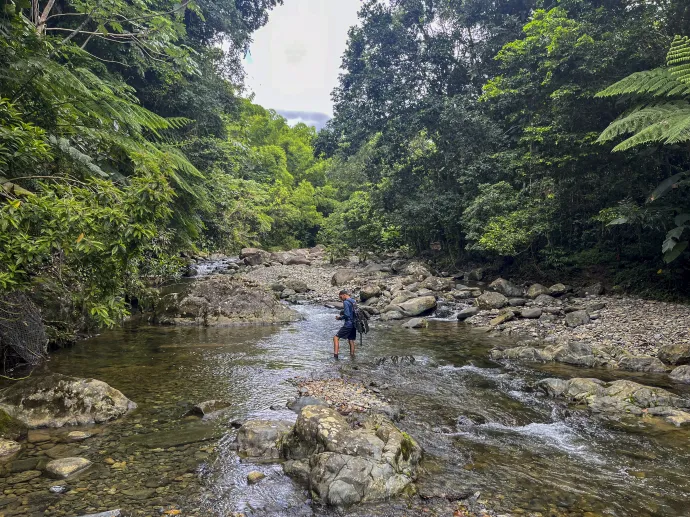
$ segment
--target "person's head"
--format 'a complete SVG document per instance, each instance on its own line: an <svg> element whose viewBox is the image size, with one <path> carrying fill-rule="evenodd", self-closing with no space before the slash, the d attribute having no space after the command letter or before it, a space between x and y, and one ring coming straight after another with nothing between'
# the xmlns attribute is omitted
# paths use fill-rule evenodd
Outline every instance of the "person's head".
<svg viewBox="0 0 690 517"><path fill-rule="evenodd" d="M348 298L350 297L350 293L346 290L341 290L339 293L339 297L341 301L343 301Z"/></svg>

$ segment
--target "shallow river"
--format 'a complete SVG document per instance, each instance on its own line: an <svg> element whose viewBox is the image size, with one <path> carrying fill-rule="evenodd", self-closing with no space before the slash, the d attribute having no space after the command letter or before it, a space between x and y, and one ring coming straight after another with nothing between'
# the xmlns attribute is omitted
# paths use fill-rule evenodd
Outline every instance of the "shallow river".
<svg viewBox="0 0 690 517"><path fill-rule="evenodd" d="M541 369L492 363L485 358L497 341L455 322L434 321L428 329L417 331L379 325L368 334L355 362L332 360L330 338L337 328L332 309L299 306L306 320L288 326L209 329L136 326L111 331L53 355L47 367L52 372L102 379L138 403L138 409L120 421L92 429L96 434L81 444L66 443L64 430L54 431L50 440L24 444L25 449L11 464L1 466L0 515L76 515L120 508L128 515L156 515L179 508L181 515L230 517L235 511L251 515L331 515L282 474L280 466L242 463L233 452L231 422L254 417L294 419L295 415L283 407L297 392L290 379L297 377L339 375L339 367L347 376L388 386L381 393L405 412L399 426L417 439L426 452L418 488L424 499L401 499L372 506L360 506L336 515L419 515L427 505L434 515L433 496L442 494L456 498L475 494L497 513L551 516L690 516L690 431L650 420L608 421L538 395L530 388L535 381L548 375L613 377L613 372L550 367ZM74 480L58 481L23 473L40 471L41 462L69 455L90 458L95 466ZM225 417L211 423L185 416L190 404L210 399L225 399L233 405ZM405 366L374 366L377 357L413 354L417 363ZM247 486L246 474L259 469L268 476L256 485ZM627 375L630 379L665 386L663 377ZM51 486L64 486L67 493L51 494Z"/></svg>

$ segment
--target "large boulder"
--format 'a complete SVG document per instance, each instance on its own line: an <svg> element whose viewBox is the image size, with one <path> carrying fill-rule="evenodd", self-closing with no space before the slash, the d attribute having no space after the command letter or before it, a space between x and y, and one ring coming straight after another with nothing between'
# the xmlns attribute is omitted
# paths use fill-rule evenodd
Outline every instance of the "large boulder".
<svg viewBox="0 0 690 517"><path fill-rule="evenodd" d="M284 279L283 283L286 289L291 289L297 293L304 293L309 291L309 287L304 281L297 279Z"/></svg>
<svg viewBox="0 0 690 517"><path fill-rule="evenodd" d="M290 252L281 251L283 252L276 252L270 253L270 261L279 263L285 265L289 263L287 262L295 256Z"/></svg>
<svg viewBox="0 0 690 517"><path fill-rule="evenodd" d="M558 283L553 285L548 288L548 294L552 295L553 296L560 296L564 294L569 291L568 290L569 288L565 285L561 283Z"/></svg>
<svg viewBox="0 0 690 517"><path fill-rule="evenodd" d="M690 384L690 365L683 365L674 369L669 375L670 378L676 382Z"/></svg>
<svg viewBox="0 0 690 517"><path fill-rule="evenodd" d="M452 288L454 283L452 278L443 278L432 276L430 276L423 281L419 284L420 288L426 289L437 292L442 291L450 291Z"/></svg>
<svg viewBox="0 0 690 517"><path fill-rule="evenodd" d="M419 262L411 262L405 269L405 273L409 276L414 277L417 281L421 281L431 276L431 273L424 265Z"/></svg>
<svg viewBox="0 0 690 517"><path fill-rule="evenodd" d="M501 349L495 349L491 350L490 355L494 360L502 359L547 362L558 362L575 366L584 367L589 367L602 366L606 365L608 360L598 350L594 350L592 346L586 343L577 341L568 341L570 342L552 344L544 347L527 345L522 345Z"/></svg>
<svg viewBox="0 0 690 517"><path fill-rule="evenodd" d="M492 282L488 287L508 297L521 297L523 294L523 289L502 278L498 278Z"/></svg>
<svg viewBox="0 0 690 517"><path fill-rule="evenodd" d="M662 346L659 351L658 358L665 363L673 365L682 365L690 363L690 343L687 342L683 343L673 343Z"/></svg>
<svg viewBox="0 0 690 517"><path fill-rule="evenodd" d="M534 299L541 295L545 294L549 294L549 289L544 286L540 284L532 284L527 291L527 297Z"/></svg>
<svg viewBox="0 0 690 517"><path fill-rule="evenodd" d="M286 265L311 265L311 261L308 257L300 255L296 255L291 257L286 261Z"/></svg>
<svg viewBox="0 0 690 517"><path fill-rule="evenodd" d="M667 370L662 362L658 358L650 356L624 356L618 362L618 367L624 370L645 372L648 373L663 373Z"/></svg>
<svg viewBox="0 0 690 517"><path fill-rule="evenodd" d="M257 248L243 248L240 253L240 257L246 265L254 266L258 265L267 264L271 262L271 253L261 249Z"/></svg>
<svg viewBox="0 0 690 517"><path fill-rule="evenodd" d="M285 421L253 420L249 420L242 425L237 433L238 452L241 456L263 460L271 460L280 459L282 455L283 442L286 437L292 428L292 423Z"/></svg>
<svg viewBox="0 0 690 517"><path fill-rule="evenodd" d="M333 275L330 283L334 286L342 286L348 284L354 280L358 273L353 269L346 268L344 269L338 269Z"/></svg>
<svg viewBox="0 0 690 517"><path fill-rule="evenodd" d="M385 500L400 493L416 478L417 468L422 455L421 449L412 438L395 427L391 421L380 415L367 418L359 429L352 429L348 423L338 412L331 408L307 405L300 413L293 430L284 443L285 456L289 461L286 465L285 471L305 484L328 505L344 506L362 502Z"/></svg>
<svg viewBox="0 0 690 517"><path fill-rule="evenodd" d="M71 377L58 374L50 374L42 376L31 377L14 383L8 388L0 392L0 408L30 428L49 427L57 428L67 425L84 425L105 422L116 419L137 406L119 391L100 380Z"/></svg>
<svg viewBox="0 0 690 517"><path fill-rule="evenodd" d="M410 316L417 316L430 311L435 308L437 304L435 296L423 296L421 297L412 299L399 305L400 308L405 315Z"/></svg>
<svg viewBox="0 0 690 517"><path fill-rule="evenodd" d="M690 423L690 414L686 411L690 406L689 401L661 388L647 386L626 380L619 380L608 383L595 379L574 378L569 380L555 379L546 379L539 382L537 386L552 397L559 397L581 404L586 404L593 412L603 413L662 416L668 421L676 425Z"/></svg>
<svg viewBox="0 0 690 517"><path fill-rule="evenodd" d="M381 290L379 286L373 285L368 285L363 287L360 291L360 297L363 302L373 298L379 297L381 294Z"/></svg>
<svg viewBox="0 0 690 517"><path fill-rule="evenodd" d="M469 307L462 310L457 314L457 318L459 321L463 321L472 317L479 313L479 307Z"/></svg>
<svg viewBox="0 0 690 517"><path fill-rule="evenodd" d="M495 309L499 309L504 307L508 305L508 298L501 293L491 292L486 292L476 298L475 303L480 309L484 310Z"/></svg>
<svg viewBox="0 0 690 517"><path fill-rule="evenodd" d="M169 304L160 304L157 316L157 322L178 325L227 326L250 324L265 325L292 322L301 319L300 315L278 301L273 293L266 289L243 279L224 276L213 276L193 284L190 293L170 298Z"/></svg>

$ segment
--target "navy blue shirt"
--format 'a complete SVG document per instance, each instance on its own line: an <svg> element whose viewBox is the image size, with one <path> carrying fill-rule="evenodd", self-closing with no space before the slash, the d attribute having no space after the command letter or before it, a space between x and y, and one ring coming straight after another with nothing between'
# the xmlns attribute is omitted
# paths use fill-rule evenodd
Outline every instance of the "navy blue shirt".
<svg viewBox="0 0 690 517"><path fill-rule="evenodd" d="M351 326L354 324L355 316L354 312L355 302L353 298L346 298L343 303L344 307L344 311L343 318L345 321L344 326Z"/></svg>

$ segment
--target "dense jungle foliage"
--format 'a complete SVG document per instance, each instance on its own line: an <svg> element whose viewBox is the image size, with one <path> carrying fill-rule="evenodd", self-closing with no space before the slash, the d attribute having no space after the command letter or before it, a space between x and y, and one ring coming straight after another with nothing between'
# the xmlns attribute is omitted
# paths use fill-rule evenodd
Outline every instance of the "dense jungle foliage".
<svg viewBox="0 0 690 517"><path fill-rule="evenodd" d="M415 253L429 253L431 242L441 243L441 255L450 261L486 263L517 273L561 279L594 274L624 289L675 294L688 284L688 224L690 207L686 175L690 165L690 52L687 39L673 37L690 34L690 4L680 0L393 0L389 2L369 0L360 11L360 25L351 29L338 87L334 90L335 117L317 139L317 151L332 161L328 175L343 202L324 224L323 239L344 239L349 246L390 247L405 246Z"/></svg>
<svg viewBox="0 0 690 517"><path fill-rule="evenodd" d="M146 295L146 281L175 274L182 266L181 252L205 250L232 252L253 243L279 248L313 244L322 220L335 208L334 190L326 184L325 161L314 157L315 130L302 124L290 128L284 119L242 97L242 60L252 32L266 22L268 13L280 0L171 1L167 0L108 1L98 0L5 0L0 21L0 271L1 291L28 290L45 305L57 304L56 319L78 320L81 327L111 325L128 311L127 297Z"/></svg>

